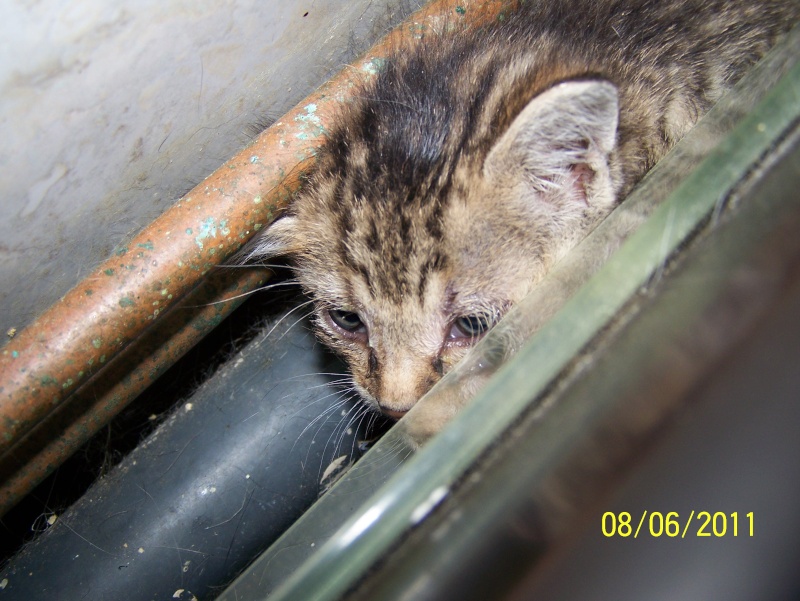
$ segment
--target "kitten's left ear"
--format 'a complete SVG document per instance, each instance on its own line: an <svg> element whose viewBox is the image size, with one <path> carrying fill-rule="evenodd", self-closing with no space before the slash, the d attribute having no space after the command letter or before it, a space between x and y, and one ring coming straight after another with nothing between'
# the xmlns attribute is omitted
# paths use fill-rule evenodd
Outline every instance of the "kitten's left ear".
<svg viewBox="0 0 800 601"><path fill-rule="evenodd" d="M239 252L235 258L235 263L249 263L268 260L274 257L290 254L297 251L297 217L285 215L280 217L270 225Z"/></svg>
<svg viewBox="0 0 800 601"><path fill-rule="evenodd" d="M574 189L569 197L594 206L614 203L614 196L608 157L615 147L618 121L618 95L616 86L605 80L578 80L561 83L536 96L517 116L489 153L484 165L485 174L500 181L521 178L536 191L545 193L568 186Z"/></svg>

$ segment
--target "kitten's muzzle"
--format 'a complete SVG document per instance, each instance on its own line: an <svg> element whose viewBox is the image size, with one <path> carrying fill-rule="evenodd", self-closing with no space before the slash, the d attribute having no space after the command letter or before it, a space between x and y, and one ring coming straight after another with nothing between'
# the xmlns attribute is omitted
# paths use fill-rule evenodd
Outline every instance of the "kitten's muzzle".
<svg viewBox="0 0 800 601"><path fill-rule="evenodd" d="M385 415L395 420L398 420L404 416L408 411L397 411L381 407L381 412Z"/></svg>

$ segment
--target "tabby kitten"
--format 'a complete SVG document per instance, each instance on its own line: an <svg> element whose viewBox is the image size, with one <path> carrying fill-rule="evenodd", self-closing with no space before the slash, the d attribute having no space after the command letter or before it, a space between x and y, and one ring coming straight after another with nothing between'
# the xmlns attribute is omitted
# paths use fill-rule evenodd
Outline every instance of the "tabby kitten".
<svg viewBox="0 0 800 601"><path fill-rule="evenodd" d="M356 388L367 401L391 417L400 418L515 304L522 299L564 254L585 236L725 91L800 17L798 0L750 1L728 0L541 0L524 2L511 16L478 30L429 33L412 49L400 49L342 112L319 155L315 172L283 216L261 235L248 254L253 261L291 254L301 286L314 300L317 335L348 361Z"/></svg>

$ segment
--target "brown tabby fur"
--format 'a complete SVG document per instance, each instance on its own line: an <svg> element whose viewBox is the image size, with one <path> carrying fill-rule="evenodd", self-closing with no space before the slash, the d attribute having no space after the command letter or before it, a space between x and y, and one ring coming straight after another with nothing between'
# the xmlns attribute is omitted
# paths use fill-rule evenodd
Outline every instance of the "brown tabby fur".
<svg viewBox="0 0 800 601"><path fill-rule="evenodd" d="M755 61L800 17L800 2L790 0L760 2L704 0L542 0L524 2L516 13L475 32L444 26L445 33L429 33L413 48L400 50L343 111L319 156L315 174L284 216L265 232L250 251L251 260L289 253L304 290L315 300L318 336L348 361L356 387L366 400L398 418L466 353L482 332L459 327L463 317L478 316L488 328L539 281L553 264L593 228L633 186ZM354 332L338 326L330 310L357 314Z"/></svg>

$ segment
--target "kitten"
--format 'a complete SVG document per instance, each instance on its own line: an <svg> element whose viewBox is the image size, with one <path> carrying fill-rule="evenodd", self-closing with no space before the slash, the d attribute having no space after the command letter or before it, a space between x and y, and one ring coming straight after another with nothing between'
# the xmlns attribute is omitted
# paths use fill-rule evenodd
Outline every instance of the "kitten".
<svg viewBox="0 0 800 601"><path fill-rule="evenodd" d="M291 255L302 287L314 299L317 336L347 360L357 389L365 400L391 417L400 418L436 382L595 225L744 72L800 17L800 4L795 0L764 2L705 0L544 0L527 2L504 20L467 32L448 26L399 51L344 109L318 156L315 172L283 216L262 234L249 251L249 259L264 260L276 255Z"/></svg>

